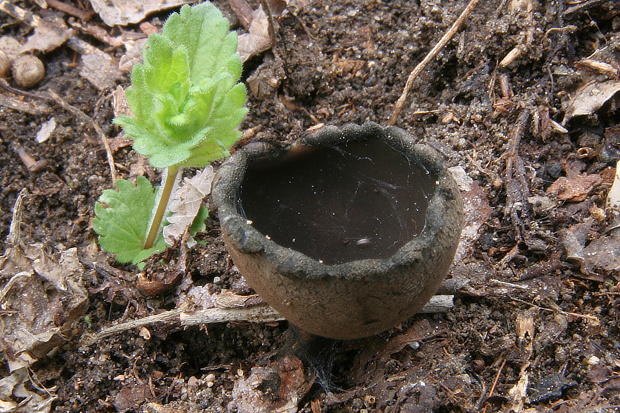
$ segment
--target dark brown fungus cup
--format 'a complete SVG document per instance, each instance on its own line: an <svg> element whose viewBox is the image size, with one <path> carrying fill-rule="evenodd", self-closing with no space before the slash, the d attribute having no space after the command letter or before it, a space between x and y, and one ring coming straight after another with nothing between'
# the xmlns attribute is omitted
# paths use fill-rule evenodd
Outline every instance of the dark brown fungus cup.
<svg viewBox="0 0 620 413"><path fill-rule="evenodd" d="M362 126L350 124L341 128L328 126L303 136L297 143L280 149L263 143L250 144L235 152L218 170L212 193L214 206L217 210L227 248L240 272L255 290L284 317L305 331L328 338L351 339L373 335L395 326L420 310L437 290L450 267L460 236L462 221L462 203L457 184L444 166L441 155L429 146L416 144L406 132L396 127L384 128L374 123L366 123Z"/></svg>

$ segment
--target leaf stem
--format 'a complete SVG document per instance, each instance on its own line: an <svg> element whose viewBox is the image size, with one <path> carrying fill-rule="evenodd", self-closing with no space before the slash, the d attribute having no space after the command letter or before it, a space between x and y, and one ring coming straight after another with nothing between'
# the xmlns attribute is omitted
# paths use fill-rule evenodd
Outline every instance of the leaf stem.
<svg viewBox="0 0 620 413"><path fill-rule="evenodd" d="M148 234L143 248L148 249L153 246L159 232L159 229L163 220L165 213L179 169L179 165L174 165L167 168L167 172L162 190L155 213L151 222Z"/></svg>

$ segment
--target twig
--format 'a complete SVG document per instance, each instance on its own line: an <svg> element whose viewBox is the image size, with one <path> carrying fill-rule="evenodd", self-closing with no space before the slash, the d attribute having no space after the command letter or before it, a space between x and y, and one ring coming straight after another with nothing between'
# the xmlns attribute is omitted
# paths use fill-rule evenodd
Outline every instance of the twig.
<svg viewBox="0 0 620 413"><path fill-rule="evenodd" d="M86 11L78 8L70 4L64 3L58 0L47 0L47 4L52 7L58 10L70 15L78 18L83 21L87 21L91 19L95 12L90 11Z"/></svg>
<svg viewBox="0 0 620 413"><path fill-rule="evenodd" d="M95 335L85 337L82 344L88 346L106 337L138 327L144 326L160 322L171 322L178 321L179 317L186 309L180 308L162 313L145 317L105 328Z"/></svg>
<svg viewBox="0 0 620 413"><path fill-rule="evenodd" d="M185 326L189 326L216 323L242 321L266 323L285 320L276 310L275 310L267 304L260 304L260 305L244 308L216 308L199 311L191 313L184 313L180 314L181 325Z"/></svg>
<svg viewBox="0 0 620 413"><path fill-rule="evenodd" d="M512 297L510 297L511 300L525 304L537 309L549 312L554 312L579 318L583 318L599 322L599 319L595 316L588 315L570 312L565 311L558 309L552 309L544 307L539 306L529 302Z"/></svg>
<svg viewBox="0 0 620 413"><path fill-rule="evenodd" d="M33 103L21 100L8 96L0 94L0 105L7 108L21 112L27 113L34 116L40 117L51 112L51 108L46 105L42 103ZM3 88L3 85L4 80L0 78L0 84Z"/></svg>
<svg viewBox="0 0 620 413"><path fill-rule="evenodd" d="M476 6L479 0L471 0L459 17L433 48L426 56L413 70L410 74L407 80L403 91L396 103L392 114L387 123L390 126L395 124L402 110L408 96L413 86L413 83L419 75L429 63L439 53L458 31L471 12Z"/></svg>
<svg viewBox="0 0 620 413"><path fill-rule="evenodd" d="M504 357L495 377L492 385L490 389L489 388L488 396L485 398L487 399L492 396L493 393L499 381L500 376L506 363L507 359L505 358ZM482 412L485 413L487 405L485 400L484 405Z"/></svg>
<svg viewBox="0 0 620 413"><path fill-rule="evenodd" d="M592 0L579 4L577 4L568 8L564 11L564 15L567 16L578 12L585 11L589 9L606 3L610 1L611 0Z"/></svg>
<svg viewBox="0 0 620 413"><path fill-rule="evenodd" d="M11 93L28 97L45 100L49 98L30 92L24 91L20 89L15 88L9 85L4 79L0 78L0 87Z"/></svg>
<svg viewBox="0 0 620 413"><path fill-rule="evenodd" d="M108 336L132 329L160 322L166 322L171 323L180 322L181 326L190 326L217 323L243 321L261 323L266 323L285 320L278 312L266 303L257 305L237 308L215 308L197 311L192 311L187 308L182 307L178 309L168 311L104 328L98 333L87 337L83 340L83 344L88 346ZM453 295L436 295L430 301L419 313L432 313L445 312L453 307Z"/></svg>
<svg viewBox="0 0 620 413"><path fill-rule="evenodd" d="M239 21L243 27L247 30L249 29L252 20L253 14L253 10L246 0L229 0L228 2Z"/></svg>
<svg viewBox="0 0 620 413"><path fill-rule="evenodd" d="M525 226L525 222L530 222L531 209L528 202L529 192L529 184L527 179L527 175L523 161L518 153L521 140L523 136L530 117L530 111L526 109L520 115L514 128L511 133L506 154L505 181L505 185L507 201L507 209L511 219L519 240L523 240L526 236Z"/></svg>
<svg viewBox="0 0 620 413"><path fill-rule="evenodd" d="M522 290L529 290L529 288L525 286L519 285L512 283L502 281L493 279L491 279L490 282L492 284L496 284L496 285L504 287L517 289Z"/></svg>
<svg viewBox="0 0 620 413"><path fill-rule="evenodd" d="M273 15L273 13L268 1L266 0L260 0L260 4L267 16L268 22L268 31L271 41L272 52L277 61L281 63L281 58L278 49L278 43L276 36L279 31L279 27L277 22Z"/></svg>
<svg viewBox="0 0 620 413"><path fill-rule="evenodd" d="M41 18L34 14L11 3L10 1L0 0L0 11L1 11L9 15L19 21L27 24L30 26L38 26L42 20Z"/></svg>

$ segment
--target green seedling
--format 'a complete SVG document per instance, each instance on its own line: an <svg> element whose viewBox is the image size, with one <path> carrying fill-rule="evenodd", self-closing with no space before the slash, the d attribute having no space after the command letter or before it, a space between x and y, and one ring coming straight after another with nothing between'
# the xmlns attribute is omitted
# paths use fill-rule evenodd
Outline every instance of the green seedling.
<svg viewBox="0 0 620 413"><path fill-rule="evenodd" d="M119 116L113 121L122 127L127 136L133 138L133 149L147 157L155 168L165 168L161 187L155 190L146 178L139 178L136 185L124 180L117 180L117 190L105 190L95 207L94 230L98 233L100 246L108 252L117 254L117 261L138 263L154 253L163 251L166 245L162 236L162 226L175 182L183 167L204 167L212 161L229 155L229 148L242 136L238 128L247 111L245 107L246 93L244 85L238 82L242 71L242 63L237 50L237 33L229 31L229 23L219 10L209 2L194 6L183 6L179 13L173 13L166 22L161 33L150 35L144 50L141 63L134 66L131 76L132 85L127 91L127 100L133 116Z"/></svg>

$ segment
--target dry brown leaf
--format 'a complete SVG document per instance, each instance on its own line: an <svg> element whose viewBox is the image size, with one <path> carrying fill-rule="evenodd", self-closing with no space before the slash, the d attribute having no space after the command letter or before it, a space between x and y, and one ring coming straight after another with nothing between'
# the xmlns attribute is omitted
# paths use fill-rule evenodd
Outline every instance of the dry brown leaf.
<svg viewBox="0 0 620 413"><path fill-rule="evenodd" d="M211 186L214 176L214 172L213 167L208 166L191 178L185 178L182 185L175 193L169 209L173 214L166 219L170 224L164 227L163 234L168 244L173 245L175 240L181 238L186 229L190 227L199 210L203 200L211 191Z"/></svg>
<svg viewBox="0 0 620 413"><path fill-rule="evenodd" d="M12 371L24 367L44 356L51 350L66 341L66 336L73 321L85 313L88 305L88 294L82 284L83 268L78 259L76 248L67 250L53 256L46 251L43 244L19 245L9 248L5 254L0 257L0 275L7 281L2 284L0 292L0 303L2 310L3 328L0 332L1 347Z"/></svg>
<svg viewBox="0 0 620 413"><path fill-rule="evenodd" d="M118 25L124 26L129 24L138 23L144 19L149 14L165 10L187 3L187 1L181 0L163 0L155 2L151 2L138 0L89 0L94 11L98 13L104 23L111 27Z"/></svg>
<svg viewBox="0 0 620 413"><path fill-rule="evenodd" d="M147 38L143 38L135 40L128 40L124 42L126 52L119 60L119 68L121 71L129 73L132 69L135 64L140 62L142 58L142 54L144 47L146 44Z"/></svg>
<svg viewBox="0 0 620 413"><path fill-rule="evenodd" d="M620 80L611 80L607 81L590 83L581 88L569 102L566 109L562 125L566 125L569 120L577 116L588 115L592 114L599 109L618 92L620 91Z"/></svg>
<svg viewBox="0 0 620 413"><path fill-rule="evenodd" d="M123 74L118 67L118 63L110 56L106 53L97 50L96 52L82 55L81 60L82 60L79 74L86 79L99 90L103 90L114 87L116 85L116 81L122 78Z"/></svg>
<svg viewBox="0 0 620 413"><path fill-rule="evenodd" d="M18 412L41 413L47 413L51 411L53 402L59 397L51 393L50 389L45 389L44 396L30 389L39 389L40 387L37 383L33 383L32 379L28 373L27 368L24 367L14 371L9 375L0 380L0 413Z"/></svg>
<svg viewBox="0 0 620 413"><path fill-rule="evenodd" d="M235 383L232 393L232 400L228 408L235 408L239 413L288 412L292 413L298 411L298 403L311 387L312 381L307 380L302 362L296 357L288 355L279 361L277 368L267 367L253 367L248 378L240 377Z"/></svg>
<svg viewBox="0 0 620 413"><path fill-rule="evenodd" d="M585 200L592 190L604 180L599 174L592 174L590 175L578 175L570 178L564 177L559 178L547 189L547 193L555 195L562 201L580 202Z"/></svg>
<svg viewBox="0 0 620 413"><path fill-rule="evenodd" d="M267 16L262 7L254 11L252 20L248 32L240 35L238 39L238 51L243 62L247 61L250 58L267 50L271 47L271 39L269 33L269 24Z"/></svg>
<svg viewBox="0 0 620 413"><path fill-rule="evenodd" d="M620 229L614 229L610 235L606 235L592 241L583 251L584 261L581 267L583 274L592 274L601 272L604 274L620 274L620 244Z"/></svg>
<svg viewBox="0 0 620 413"><path fill-rule="evenodd" d="M607 234L593 240L586 246L585 246L589 238L589 232L594 221L593 219L589 219L584 222L574 225L561 232L562 242L567 254L567 260L579 265L583 273L587 275L594 275L599 273L608 274L620 272L620 242L620 228L611 229Z"/></svg>
<svg viewBox="0 0 620 413"><path fill-rule="evenodd" d="M20 53L24 53L36 50L45 53L50 52L58 48L68 40L74 36L74 30L67 27L67 26L63 19L56 14L43 20L38 20L39 24L35 27L34 34L28 37L27 41L20 49Z"/></svg>
<svg viewBox="0 0 620 413"><path fill-rule="evenodd" d="M465 170L461 167L453 167L448 169L458 184L463 198L464 212L464 224L461 235L461 239L455 255L454 264L456 266L465 261L465 257L470 257L480 236L480 228L487 223L493 210L488 203L488 198L485 190L481 187L471 178L467 174Z"/></svg>
<svg viewBox="0 0 620 413"><path fill-rule="evenodd" d="M136 411L135 409L143 404L152 395L148 385L145 383L132 383L130 384L124 384L122 388L115 395L112 403L117 412L123 413L129 411Z"/></svg>

